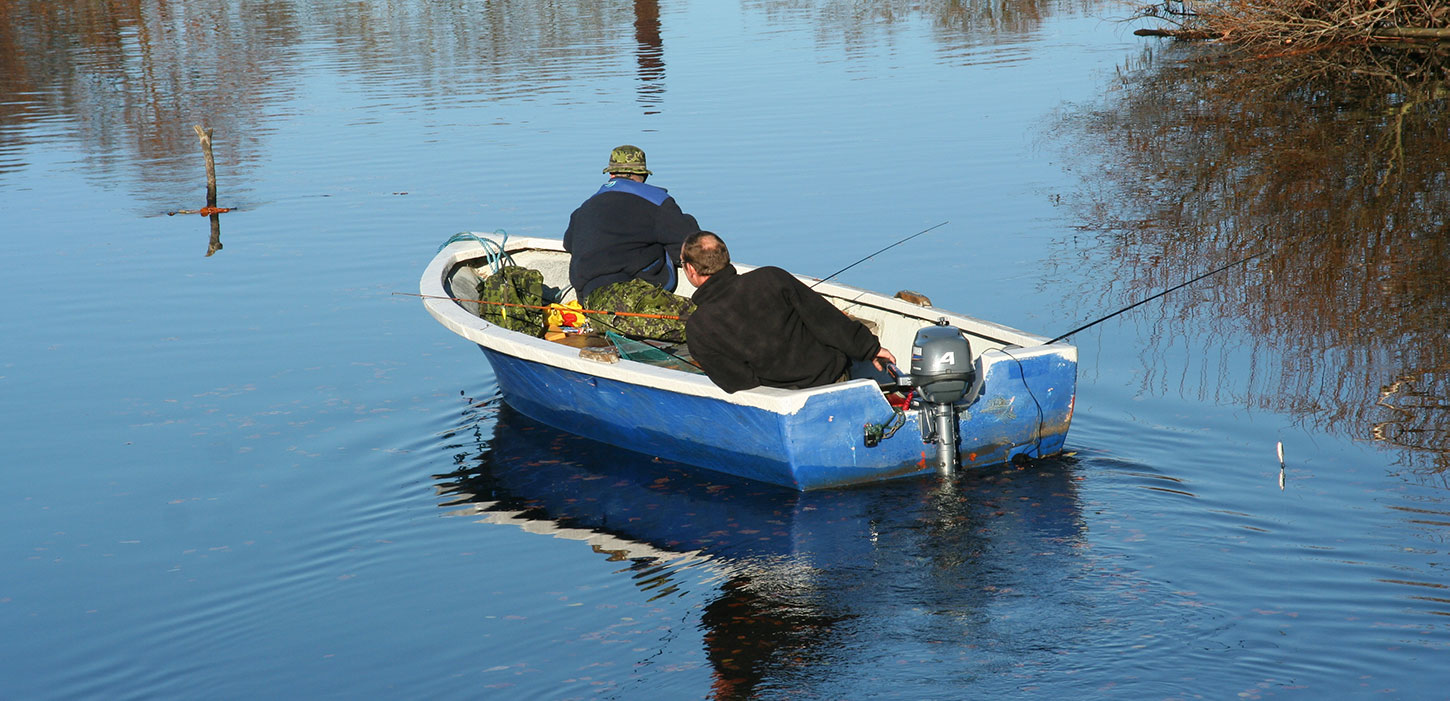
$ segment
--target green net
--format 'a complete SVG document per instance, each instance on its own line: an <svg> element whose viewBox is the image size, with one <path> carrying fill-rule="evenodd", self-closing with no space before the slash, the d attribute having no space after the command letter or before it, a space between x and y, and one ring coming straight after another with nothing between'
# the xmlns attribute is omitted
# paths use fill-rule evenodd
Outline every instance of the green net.
<svg viewBox="0 0 1450 701"><path fill-rule="evenodd" d="M605 335L618 350L621 358L647 364L699 374L703 374L702 370L691 363L692 359L685 344L657 346L649 342L631 339L614 332L605 330Z"/></svg>

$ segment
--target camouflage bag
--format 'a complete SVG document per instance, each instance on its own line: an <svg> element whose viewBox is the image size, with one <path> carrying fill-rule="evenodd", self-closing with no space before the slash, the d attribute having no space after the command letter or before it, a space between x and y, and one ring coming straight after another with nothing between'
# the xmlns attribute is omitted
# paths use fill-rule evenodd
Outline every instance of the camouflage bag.
<svg viewBox="0 0 1450 701"><path fill-rule="evenodd" d="M650 314L672 317L687 317L696 309L691 300L674 294L642 280L633 279L604 286L589 294L584 302L587 309ZM632 337L652 339L678 343L685 341L685 318L655 318L630 316L611 315L607 318L591 317L606 330Z"/></svg>
<svg viewBox="0 0 1450 701"><path fill-rule="evenodd" d="M480 318L504 328L538 337L543 337L547 326L547 311L543 308L546 304L543 292L543 274L539 271L515 265L504 267L480 281L477 287L478 299L489 303L480 305Z"/></svg>

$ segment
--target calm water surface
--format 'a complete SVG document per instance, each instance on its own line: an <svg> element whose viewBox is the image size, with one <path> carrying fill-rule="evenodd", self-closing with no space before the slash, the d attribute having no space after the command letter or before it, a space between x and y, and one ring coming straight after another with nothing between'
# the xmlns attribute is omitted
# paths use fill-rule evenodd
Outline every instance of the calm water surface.
<svg viewBox="0 0 1450 701"><path fill-rule="evenodd" d="M1450 371L1445 96L1313 85L1250 89L1116 23L1122 7L1100 2L508 2L56 2L0 1L0 229L4 490L0 494L1 698L1204 698L1443 698L1450 679L1446 395ZM1246 254L1261 257L1075 336L1082 359L1070 454L1031 466L803 495L714 476L557 433L502 405L487 362L405 296L441 242L459 230L557 236L618 143L645 147L658 181L743 259L823 276L913 231L952 222L842 276L863 288L920 290L938 304L1051 336ZM165 213L204 205L204 174L194 123L214 129L221 205L238 209L217 220Z"/></svg>

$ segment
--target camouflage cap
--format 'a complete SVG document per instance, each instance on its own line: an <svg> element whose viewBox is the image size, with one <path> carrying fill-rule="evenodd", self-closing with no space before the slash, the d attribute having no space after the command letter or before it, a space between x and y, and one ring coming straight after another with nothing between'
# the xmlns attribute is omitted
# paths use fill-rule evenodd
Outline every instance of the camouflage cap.
<svg viewBox="0 0 1450 701"><path fill-rule="evenodd" d="M651 175L652 173L646 166L646 158L643 150L633 145L623 145L611 150L609 164L604 168L603 173L610 173L644 175Z"/></svg>

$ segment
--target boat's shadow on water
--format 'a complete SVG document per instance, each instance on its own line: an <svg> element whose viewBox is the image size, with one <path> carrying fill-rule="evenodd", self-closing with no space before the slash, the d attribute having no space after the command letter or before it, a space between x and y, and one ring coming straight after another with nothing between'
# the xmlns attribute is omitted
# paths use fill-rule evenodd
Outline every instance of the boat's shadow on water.
<svg viewBox="0 0 1450 701"><path fill-rule="evenodd" d="M470 404L464 430L447 436L454 469L435 476L443 508L488 522L588 542L605 557L632 562L623 570L656 598L674 595L689 568L706 567L718 592L699 614L719 696L747 695L763 678L779 685L784 677L817 690L824 680L808 678L843 663L864 663L832 642L847 637L877 637L903 661L942 654L925 641L939 641L951 650L972 648L976 663L1006 667L1020 650L1061 643L1074 626L1069 580L1086 569L1079 556L1085 536L1076 490L1076 465L1070 458L1039 461L1030 466L968 471L953 480L930 478L891 481L857 488L802 493L653 458L567 434L530 420L496 400ZM822 667L819 658L846 656Z"/></svg>

